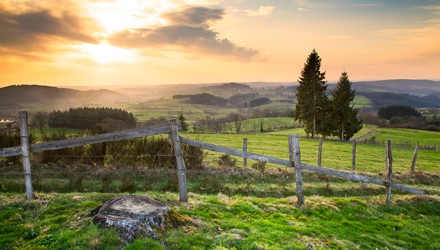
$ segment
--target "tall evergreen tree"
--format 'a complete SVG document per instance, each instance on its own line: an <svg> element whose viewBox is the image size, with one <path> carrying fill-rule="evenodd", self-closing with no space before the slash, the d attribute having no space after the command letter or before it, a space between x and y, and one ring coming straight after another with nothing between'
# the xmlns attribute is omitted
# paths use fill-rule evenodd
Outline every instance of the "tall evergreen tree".
<svg viewBox="0 0 440 250"><path fill-rule="evenodd" d="M184 113L181 113L178 118L179 123L180 121L181 127L181 131L183 132L187 132L188 130L189 125L188 124L186 121L186 119L183 114Z"/></svg>
<svg viewBox="0 0 440 250"><path fill-rule="evenodd" d="M355 90L351 89L352 84L349 80L347 72L343 72L341 75L336 88L332 92L331 104L332 108L331 111L332 123L334 124L333 135L338 136L341 141L349 140L354 134L360 130L362 126L362 122L357 119L358 109L353 108L353 101L355 97Z"/></svg>
<svg viewBox="0 0 440 250"><path fill-rule="evenodd" d="M299 84L296 95L297 99L295 118L305 125L305 130L307 134L311 134L314 139L318 131L325 134L322 124L325 118L326 107L329 105L327 96L325 94L327 86L325 79L325 72L320 72L321 59L315 49L314 49L308 57L303 69L302 69L300 78L298 79Z"/></svg>

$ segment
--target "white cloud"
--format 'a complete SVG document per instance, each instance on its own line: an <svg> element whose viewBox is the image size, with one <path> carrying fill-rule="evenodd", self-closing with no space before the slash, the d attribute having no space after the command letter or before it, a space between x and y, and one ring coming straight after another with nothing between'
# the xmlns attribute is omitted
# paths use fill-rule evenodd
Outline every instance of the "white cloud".
<svg viewBox="0 0 440 250"><path fill-rule="evenodd" d="M308 10L310 9L300 7L299 8L298 6L297 11L304 12L310 11Z"/></svg>
<svg viewBox="0 0 440 250"><path fill-rule="evenodd" d="M249 16L267 16L271 14L275 8L274 6L260 6L258 10L255 11L251 10L245 10L245 13Z"/></svg>

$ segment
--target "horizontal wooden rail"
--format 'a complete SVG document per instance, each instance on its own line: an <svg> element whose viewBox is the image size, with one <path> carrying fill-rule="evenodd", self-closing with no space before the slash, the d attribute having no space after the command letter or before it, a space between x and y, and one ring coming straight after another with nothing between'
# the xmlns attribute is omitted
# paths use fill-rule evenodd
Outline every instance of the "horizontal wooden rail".
<svg viewBox="0 0 440 250"><path fill-rule="evenodd" d="M354 174L338 170L323 167L319 167L301 163L302 168L305 170L321 173L332 176L351 180L361 182L374 184L382 186L386 186L389 185L385 181L375 178L367 176L356 174ZM411 193L416 194L423 194L426 193L422 190L417 189L397 184L391 184L392 188L393 188Z"/></svg>
<svg viewBox="0 0 440 250"><path fill-rule="evenodd" d="M33 144L29 147L31 152L37 152L49 150L55 150L72 147L105 142L111 141L115 141L124 140L142 137L169 133L170 129L169 125L164 125L162 126L157 126L145 128L140 128L128 130L119 131L108 133L83 137L74 138L70 139ZM0 149L0 157L5 157L17 155L21 155L21 147L14 147L4 148Z"/></svg>
<svg viewBox="0 0 440 250"><path fill-rule="evenodd" d="M197 141L182 137L180 137L180 142L189 145L206 149L212 151L219 152L246 158L255 160L263 162L267 162L277 164L279 165L290 166L291 163L287 160L284 160L276 158L242 151L229 148L228 147L220 146L204 142Z"/></svg>
<svg viewBox="0 0 440 250"><path fill-rule="evenodd" d="M212 151L219 152L236 156L243 157L263 162L265 162L291 167L292 165L290 161L268 156L265 156L248 152L233 149L204 142L197 141L182 137L180 137L180 141L185 144L202 148ZM361 182L374 184L382 186L387 186L387 183L385 181L375 178L346 172L323 167L319 167L301 163L302 169L310 171L351 180ZM415 194L424 194L425 192L421 190L401 185L396 184L392 184L392 188L404 191Z"/></svg>

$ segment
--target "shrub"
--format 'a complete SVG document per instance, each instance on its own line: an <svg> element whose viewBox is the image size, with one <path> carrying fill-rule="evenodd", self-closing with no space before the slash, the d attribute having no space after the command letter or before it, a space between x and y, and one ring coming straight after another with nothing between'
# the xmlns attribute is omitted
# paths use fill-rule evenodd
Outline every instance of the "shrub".
<svg viewBox="0 0 440 250"><path fill-rule="evenodd" d="M251 167L252 168L258 171L263 172L265 171L266 162L256 162L252 164Z"/></svg>
<svg viewBox="0 0 440 250"><path fill-rule="evenodd" d="M69 177L68 188L69 191L81 191L83 187L83 180L85 176L82 174L75 174L71 173Z"/></svg>
<svg viewBox="0 0 440 250"><path fill-rule="evenodd" d="M236 167L236 159L234 159L229 155L226 154L221 156L218 162L219 166L234 167Z"/></svg>
<svg viewBox="0 0 440 250"><path fill-rule="evenodd" d="M135 176L128 174L124 174L121 179L121 182L119 186L119 191L121 192L125 192L134 193L136 190L137 186L135 180Z"/></svg>
<svg viewBox="0 0 440 250"><path fill-rule="evenodd" d="M114 177L113 173L107 172L109 173L103 173L101 176L101 185L100 192L110 192L111 190L111 188L110 187L113 181Z"/></svg>
<svg viewBox="0 0 440 250"><path fill-rule="evenodd" d="M205 156L207 155L201 148L189 145L183 145L183 150L185 165L187 169L202 169L203 167L203 161Z"/></svg>

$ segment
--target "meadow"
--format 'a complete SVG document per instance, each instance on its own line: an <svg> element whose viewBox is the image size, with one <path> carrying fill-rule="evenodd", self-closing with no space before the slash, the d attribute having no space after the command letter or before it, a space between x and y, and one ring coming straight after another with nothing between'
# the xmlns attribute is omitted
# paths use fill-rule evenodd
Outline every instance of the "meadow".
<svg viewBox="0 0 440 250"><path fill-rule="evenodd" d="M392 203L386 206L384 187L358 183L308 172L303 173L305 205L300 208L296 204L294 176L293 169L269 164L261 169L252 169L254 161L248 160L248 167L244 168L239 158L234 166L219 166L219 154L209 152L205 160L205 168L187 171L189 203L179 203L174 170L158 169L141 169L130 165L106 166L74 166L43 164L33 166L34 187L36 191L34 201L25 201L22 166L5 165L0 167L0 249L135 249L402 249L440 249L438 226L440 222L440 150L420 149L415 173L409 173L414 146L395 146L393 151L394 182L427 191L427 195L413 195L393 190ZM92 223L91 211L111 198L128 193L148 196L163 202L179 213L194 219L194 224L165 232L159 241L148 239L138 239L124 246L115 230L100 228ZM302 128L282 131L254 134L182 134L182 136L241 150L243 137L248 138L248 152L288 159L287 136L296 133L300 133L301 157L303 162L316 165L317 160L318 140L305 138ZM381 179L385 170L385 147L380 144L357 143L356 171ZM351 142L324 140L323 145L322 166L351 171ZM439 143L440 138L429 132L368 127L359 132L356 136L379 141L384 137L396 141L405 137L417 137L420 143Z"/></svg>
<svg viewBox="0 0 440 250"><path fill-rule="evenodd" d="M242 138L248 138L248 151L251 152L275 157L283 159L288 159L288 135L258 134L237 135L227 134L186 134L185 136L191 139L195 139L206 142L238 149L242 149ZM340 170L351 170L352 158L352 143L329 140L323 141L322 166ZM356 171L379 173L385 171L385 147L381 144L375 144L357 143ZM418 156L416 166L417 171L436 173L440 173L440 153L438 150L420 149ZM408 172L410 169L414 148L410 147L397 145L392 148L393 154L393 171ZM300 141L302 162L313 165L317 165L318 139L313 139L301 138ZM302 129L296 129L288 131L295 132Z"/></svg>

